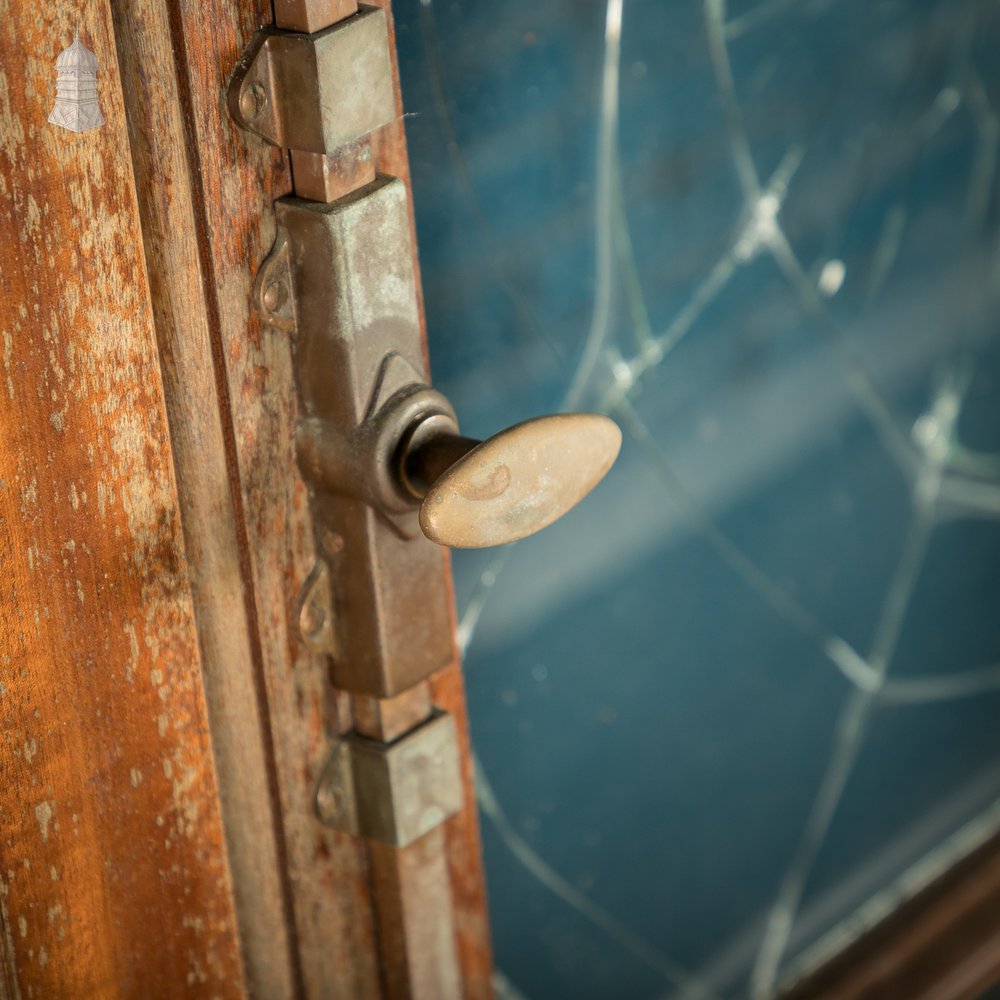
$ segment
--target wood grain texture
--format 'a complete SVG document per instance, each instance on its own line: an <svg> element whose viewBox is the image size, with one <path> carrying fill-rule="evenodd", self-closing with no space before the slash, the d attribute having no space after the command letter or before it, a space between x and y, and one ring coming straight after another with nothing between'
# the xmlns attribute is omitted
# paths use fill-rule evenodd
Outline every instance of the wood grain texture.
<svg viewBox="0 0 1000 1000"><path fill-rule="evenodd" d="M116 1L112 5L118 65L128 116L129 138L182 514L189 569L221 795L221 805L249 990L257 997L281 997L301 993L301 973L295 941L267 701L262 678L258 632L235 459L227 383L223 366L216 274L204 240L204 193L199 172L222 167L211 154L202 157L193 131L187 53L199 36L234 37L240 14L230 7L201 5L201 24L186 34L175 5L158 0ZM232 206L231 222L258 217L268 192L255 163L247 160L242 171L227 171L227 179L239 185L240 200Z"/></svg>
<svg viewBox="0 0 1000 1000"><path fill-rule="evenodd" d="M39 14L27 0L0 0L5 33L0 74L0 236L9 256L0 274L0 524L0 659L1 775L0 868L5 980L0 995L375 997L381 993L368 852L362 842L322 827L312 808L316 781L337 736L351 724L347 699L330 685L328 663L303 647L296 628L299 592L315 560L312 522L294 458L295 391L287 336L259 325L249 306L253 277L273 239L271 201L291 188L286 155L237 130L225 110L227 76L258 25L271 19L266 2L110 0L88 8L83 38L98 55L105 128L77 136L45 124L54 93L54 57L71 36L77 10L61 3ZM465 753L466 809L444 829L465 997L489 996L490 962L461 678L457 663L433 680L436 701L456 716ZM379 168L409 181L402 118L375 137Z"/></svg>
<svg viewBox="0 0 1000 1000"><path fill-rule="evenodd" d="M261 325L248 311L250 284L273 239L271 205L262 203L290 190L286 156L239 130L229 121L221 96L228 73L253 31L238 40L218 26L227 22L221 9L214 15L215 31L205 32L205 7L182 3L188 51L195 140L201 153L207 240L215 276L252 575L288 853L287 857L305 995L365 997L381 993L370 889L369 857L361 842L318 825L312 805L316 782L338 734L351 724L342 699L330 686L327 661L306 649L296 628L300 591L317 558L306 488L298 475L292 443L297 404L288 336ZM457 653L453 665L434 679L435 700L457 717L464 756L467 808L447 824L446 834L455 930L463 977L463 997L490 997L491 961L463 691ZM393 67L398 119L372 137L377 169L410 182L393 38ZM259 216L246 212L246 204L259 205ZM389 0L375 1L389 11Z"/></svg>
<svg viewBox="0 0 1000 1000"><path fill-rule="evenodd" d="M229 73L252 34L252 22L233 26L223 4L183 3L181 8L187 45L194 143L199 152L205 211L205 233L217 295L221 342L226 370L259 630L260 652L266 683L303 986L306 996L377 996L380 986L368 856L362 843L317 824L313 804L316 782L337 736L351 725L342 700L331 687L327 660L305 648L296 629L299 595L316 559L307 491L296 470L293 442L296 394L288 336L259 324L249 308L251 282L273 239L271 200L291 189L286 156L236 128L227 115L222 97ZM491 960L463 690L457 652L454 665L434 680L436 702L456 716L463 748L467 808L446 827L455 930L463 977L464 997L490 997ZM390 31L398 119L372 137L378 171L410 181L394 39ZM391 14L390 0L375 0ZM416 256L416 239L411 212L411 236Z"/></svg>
<svg viewBox="0 0 1000 1000"><path fill-rule="evenodd" d="M297 951L300 990L307 997L375 997L380 992L367 860L362 843L319 824L314 807L315 786L332 746L350 719L340 710L325 658L310 652L301 641L296 626L300 590L314 564L313 531L305 488L298 476L294 452L295 392L288 335L261 325L250 307L252 281L274 238L272 200L291 189L286 154L237 129L227 114L224 94L230 73L257 26L271 19L264 7L237 14L228 2L182 3L176 9L187 67L191 139L203 213L204 267L213 287L218 345L226 384L249 570L247 586L256 610L258 652L267 702L290 897L290 920Z"/></svg>
<svg viewBox="0 0 1000 1000"><path fill-rule="evenodd" d="M0 3L4 39L0 75L0 237L6 253L0 276L0 593L0 779L0 883L8 993L21 997L240 996L243 983L203 688L201 661L160 372L156 332L142 245L110 11L103 2L88 5L81 33L101 63L99 92L107 126L78 136L45 123L54 97L54 56L71 40L77 11L21 2Z"/></svg>

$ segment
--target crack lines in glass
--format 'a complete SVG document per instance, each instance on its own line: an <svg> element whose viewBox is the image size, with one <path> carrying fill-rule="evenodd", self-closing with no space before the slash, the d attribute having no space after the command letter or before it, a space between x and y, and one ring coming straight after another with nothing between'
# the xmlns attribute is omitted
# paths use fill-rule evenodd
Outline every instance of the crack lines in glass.
<svg viewBox="0 0 1000 1000"><path fill-rule="evenodd" d="M478 758L474 757L477 800L484 815L491 823L507 847L522 866L550 891L572 909L584 917L642 963L655 971L680 991L679 996L683 1000L719 1000L709 988L679 965L666 957L621 921L553 869L516 830L497 799L491 783Z"/></svg>
<svg viewBox="0 0 1000 1000"><path fill-rule="evenodd" d="M769 206L765 214L766 230L764 241L806 313L834 338L852 391L859 406L872 423L886 450L911 480L911 522L881 610L869 656L863 661L837 637L825 647L855 686L839 718L833 750L814 799L807 823L778 889L751 972L750 989L754 1000L772 998L805 886L826 836L859 752L872 711L883 688L934 527L936 511L949 458L953 452L961 398L968 381L954 377L941 388L927 412L917 420L912 433L916 450L904 439L897 423L854 354L849 342L842 338L816 289L806 275ZM724 0L705 0L706 21L717 85L724 104L734 165L748 204L760 205L760 188L735 91L726 42ZM958 678L926 680L918 690L924 694L974 690L968 679L992 682L975 671Z"/></svg>
<svg viewBox="0 0 1000 1000"><path fill-rule="evenodd" d="M595 223L596 288L590 327L582 355L563 400L563 409L577 409L589 386L610 334L615 241L614 232L615 193L618 175L618 132L620 59L623 0L608 0L606 10L600 117L596 171Z"/></svg>
<svg viewBox="0 0 1000 1000"><path fill-rule="evenodd" d="M874 638L866 663L874 678L870 686L853 691L841 712L836 728L833 752L822 777L802 835L780 885L774 905L767 918L764 933L751 974L750 987L753 1000L774 996L781 962L785 954L804 889L856 761L880 688L884 685L933 530L934 510L939 494L943 466L959 410L958 400L949 387L941 391L923 418L937 425L924 444L925 461L913 486L911 496L911 522L879 616Z"/></svg>
<svg viewBox="0 0 1000 1000"><path fill-rule="evenodd" d="M852 687L837 723L832 753L819 783L805 827L778 887L750 976L754 1000L773 997L806 884L841 799L875 708L940 702L1000 690L1000 664L939 676L889 680L888 675L934 527L951 512L1000 517L1000 455L970 453L957 439L957 423L968 378L960 365L945 379L909 435L878 391L855 347L837 326L818 287L808 276L780 224L782 206L805 151L793 144L766 185L761 184L744 125L727 44L792 6L787 0L768 0L727 23L725 0L703 0L708 49L725 119L730 155L745 203L734 237L661 335L654 334L636 266L622 192L618 151L619 69L624 0L607 0L594 212L596 261L595 297L589 330L564 398L564 407L575 407L595 391L599 408L616 416L659 473L673 501L730 570L780 619L812 640ZM770 254L806 316L828 337L840 360L848 389L910 487L910 523L879 614L871 647L865 657L802 606L749 558L685 489L658 442L632 406L631 397L639 382L669 356L738 272L764 254ZM703 984L659 952L552 869L511 826L477 760L477 797L484 813L514 857L548 889L688 997L709 996ZM965 204L969 220L983 218L995 178L1000 147L1000 122L977 75L968 65L959 86L942 88L918 126L924 142L965 102L979 137ZM451 121L428 0L424 0L421 16L449 151L475 219L486 235L491 261L527 326L549 340L498 255ZM908 218L902 199L887 211L868 277L867 299L876 296L895 264ZM481 575L460 620L459 643L466 650L510 553L503 549ZM612 332L611 305L616 280L620 280L636 346L633 356L624 355Z"/></svg>

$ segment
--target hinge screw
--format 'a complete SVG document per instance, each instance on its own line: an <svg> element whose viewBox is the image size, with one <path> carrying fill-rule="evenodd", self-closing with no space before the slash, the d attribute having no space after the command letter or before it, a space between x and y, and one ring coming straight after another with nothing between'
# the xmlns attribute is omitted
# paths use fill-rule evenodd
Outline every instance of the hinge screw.
<svg viewBox="0 0 1000 1000"><path fill-rule="evenodd" d="M322 544L325 551L332 556L336 555L344 549L344 538L339 534L330 530L325 530L322 536Z"/></svg>
<svg viewBox="0 0 1000 1000"><path fill-rule="evenodd" d="M328 780L319 783L316 795L316 805L317 813L321 821L327 824L333 825L341 815L343 808L342 796L339 791L332 786L332 781Z"/></svg>
<svg viewBox="0 0 1000 1000"><path fill-rule="evenodd" d="M302 609L300 617L300 627L305 637L311 637L319 634L325 622L325 614L322 609L313 604L306 604Z"/></svg>
<svg viewBox="0 0 1000 1000"><path fill-rule="evenodd" d="M251 85L244 88L240 96L239 103L240 112L247 122L252 122L263 112L267 99L266 91L260 82L255 82Z"/></svg>
<svg viewBox="0 0 1000 1000"><path fill-rule="evenodd" d="M265 290L263 296L263 304L268 311L273 314L283 306L287 298L287 289L284 282L280 281L274 281Z"/></svg>

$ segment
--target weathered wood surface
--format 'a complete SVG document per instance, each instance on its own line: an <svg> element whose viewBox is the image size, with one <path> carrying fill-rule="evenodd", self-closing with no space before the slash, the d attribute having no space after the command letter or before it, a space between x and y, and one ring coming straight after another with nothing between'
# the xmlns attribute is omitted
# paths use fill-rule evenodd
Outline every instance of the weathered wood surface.
<svg viewBox="0 0 1000 1000"><path fill-rule="evenodd" d="M204 679L222 799L222 812L248 983L257 997L286 996L301 992L301 976L287 876L285 836L280 814L267 697L264 689L252 581L249 574L241 494L235 462L229 394L222 357L224 349L216 268L205 241L205 173L238 192L230 205L230 241L254 229L270 197L268 161L244 158L237 166L222 161L218 145L204 148L194 130L189 53L202 54L209 42L223 50L212 52L224 67L234 59L242 33L257 26L254 13L231 4L200 4L195 24L185 24L185 10L159 0L132 0L112 5L119 74L128 114L129 137L175 463L198 631L205 665ZM236 242L236 252L218 268L222 275L234 273L247 285L246 246ZM236 303L229 336L245 340L247 309Z"/></svg>
<svg viewBox="0 0 1000 1000"><path fill-rule="evenodd" d="M369 861L360 842L317 825L312 807L315 785L337 732L351 722L332 694L325 659L306 650L295 625L300 590L314 564L313 530L304 483L297 475L293 449L295 392L288 335L259 325L248 311L250 280L274 239L269 204L247 218L244 203L259 201L263 189L271 198L288 189L285 156L233 126L219 97L236 55L214 36L190 51L191 90L199 149L213 151L212 169L199 171L205 188L206 232L218 288L222 334L260 629L261 655L267 682L303 976L308 996L368 996L378 992L379 984L369 891ZM455 664L434 679L435 700L458 718L466 768L466 808L446 828L457 941L463 975L463 996L490 997L491 963L462 683L456 655ZM398 120L374 137L377 169L410 182L397 74ZM197 26L203 15L193 6L187 18L187 38L203 38ZM237 218L245 220L246 232L234 229ZM231 178L247 178L240 189ZM379 6L389 9L389 0L377 0ZM247 165L259 164L257 175Z"/></svg>
<svg viewBox="0 0 1000 1000"><path fill-rule="evenodd" d="M328 682L327 664L302 646L295 629L298 593L315 559L305 488L294 472L294 390L286 335L261 327L249 310L251 280L273 237L270 201L290 188L286 156L235 129L224 111L228 73L258 24L271 20L267 4L154 0L90 5L83 38L98 55L105 127L78 137L45 124L54 94L54 57L72 35L77 9L0 0L0 234L7 256L0 274L3 386L0 425L0 588L0 713L3 723L0 865L7 986L14 995L172 995L375 996L380 991L366 849L358 841L322 828L311 808L315 780L349 714ZM466 755L467 809L445 827L464 996L488 997L490 965L470 767ZM402 120L377 137L379 169L408 179ZM466 741L462 680L456 664L434 680L436 700L455 714Z"/></svg>
<svg viewBox="0 0 1000 1000"><path fill-rule="evenodd" d="M0 247L0 363L0 727L0 879L7 992L21 997L144 996L240 996L243 980L209 733L189 564L185 553L150 289L139 233L139 217L109 8L101 2L87 5L82 35L101 60L100 94L106 126L78 136L45 123L54 97L54 59L72 38L77 6L0 3Z"/></svg>
<svg viewBox="0 0 1000 1000"><path fill-rule="evenodd" d="M254 643L266 705L286 870L288 917L295 948L296 990L309 997L376 997L379 981L365 849L356 839L328 830L317 821L314 806L315 783L346 718L342 719L324 658L310 653L300 641L296 626L299 592L314 563L306 490L297 476L293 443L295 394L288 335L260 325L250 306L253 277L274 239L272 200L291 189L286 154L237 129L227 114L225 92L230 72L259 24L271 20L263 3L238 12L230 2L208 3L183 3L174 15L185 46L191 172L200 206L202 263L224 397L230 421L231 461L240 498L242 543L247 556L244 585L253 605Z"/></svg>

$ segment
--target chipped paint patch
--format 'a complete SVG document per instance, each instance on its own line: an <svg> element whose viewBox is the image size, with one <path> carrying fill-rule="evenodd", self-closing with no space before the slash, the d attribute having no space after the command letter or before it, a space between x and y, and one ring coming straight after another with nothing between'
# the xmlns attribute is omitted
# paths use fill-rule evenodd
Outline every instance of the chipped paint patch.
<svg viewBox="0 0 1000 1000"><path fill-rule="evenodd" d="M23 506L36 506L38 499L38 492L37 479L33 477L29 484L21 491L21 498Z"/></svg>
<svg viewBox="0 0 1000 1000"><path fill-rule="evenodd" d="M48 840L49 826L54 814L54 803L44 801L35 807L35 814L40 830L43 843Z"/></svg>
<svg viewBox="0 0 1000 1000"><path fill-rule="evenodd" d="M15 397L15 394L11 362L13 350L13 341L11 331L5 328L2 333L3 341L3 362L6 375L6 385L9 399L13 401Z"/></svg>
<svg viewBox="0 0 1000 1000"><path fill-rule="evenodd" d="M129 657L126 667L126 680L131 685L140 659L140 650L135 625L131 622L126 622L123 627L126 634L129 640Z"/></svg>
<svg viewBox="0 0 1000 1000"><path fill-rule="evenodd" d="M109 127L80 141L35 123L37 106L51 101L50 67L36 56L72 11L39 18L24 5L5 8L5 27L22 39L2 68L0 115L0 241L8 249L2 274L9 307L0 301L0 396L17 400L18 419L6 428L0 462L0 522L13 525L8 552L17 613L0 657L13 653L12 690L1 706L18 723L8 738L18 809L0 817L4 860L17 874L6 924L17 937L17 913L25 914L25 938L10 949L23 996L50 996L57 981L71 995L97 995L118 976L140 972L162 982L168 973L182 984L194 961L212 978L212 987L188 991L199 997L240 995L242 983L204 695L202 666L178 507L175 454L165 406L182 390L161 380L176 359L159 353L160 314L150 296L148 273L164 279L164 261L146 261L142 237L152 231L171 234L162 247L168 252L185 237L186 158L162 112L180 116L177 101L162 95L174 68L165 8L140 1L122 8L121 19L142 25L143 64L128 30L115 38L107 5L86 8L97 50L116 54L104 79ZM164 129L155 190L139 185L143 201L167 191L177 229L148 230L136 186L118 66L148 68L158 103L140 102L139 122L147 110ZM232 9L213 22L250 24L250 11ZM192 911L205 915L205 930L180 921ZM58 837L59 822L71 815L73 837ZM153 686L140 682L155 665L162 677ZM174 769L166 781L158 772L165 755ZM156 933L161 917L174 929L165 938ZM190 316L202 307L191 285ZM185 172L172 175L171 160L178 157ZM199 278L198 259L191 257L190 272ZM210 376L204 396L217 395Z"/></svg>

